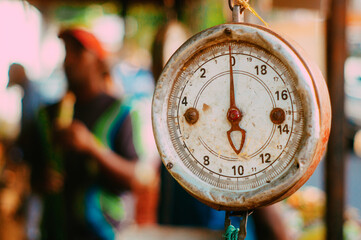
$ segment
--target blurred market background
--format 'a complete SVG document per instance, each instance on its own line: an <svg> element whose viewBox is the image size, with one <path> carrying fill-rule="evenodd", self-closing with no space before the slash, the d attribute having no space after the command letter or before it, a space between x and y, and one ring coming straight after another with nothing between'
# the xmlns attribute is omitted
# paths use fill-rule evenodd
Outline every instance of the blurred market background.
<svg viewBox="0 0 361 240"><path fill-rule="evenodd" d="M60 29L72 26L81 26L94 33L102 42L111 56L110 63L117 94L140 94L151 95L154 88L154 80L173 51L192 34L212 26L230 21L231 14L226 0L146 0L101 1L79 0L43 0L17 1L1 0L0 5L0 239L24 239L24 219L20 217L25 197L29 191L29 169L23 164L21 151L11 147L20 132L22 90L19 86L7 87L9 66L13 63L18 63L24 66L27 75L37 94L37 102L41 104L51 104L62 98L66 90L66 83L62 65L65 55L64 45L58 37ZM346 31L347 58L344 63L345 71L345 116L347 125L345 132L347 149L345 159L346 165L345 214L344 239L361 239L361 133L355 138L357 131L361 129L361 1L351 0L347 4ZM251 0L250 3L274 30L288 36L301 45L326 75L326 20L328 1L324 0L307 1L263 0ZM324 215L325 211L325 164L323 160L315 173L302 189L278 206L287 221L295 239L324 239L325 233ZM174 235L174 239L188 239L185 234L196 236L200 239L210 239L214 234L205 230L175 228L165 229ZM148 229L143 231L131 230L127 239L152 239L155 229ZM246 14L246 21L262 24L254 15Z"/></svg>

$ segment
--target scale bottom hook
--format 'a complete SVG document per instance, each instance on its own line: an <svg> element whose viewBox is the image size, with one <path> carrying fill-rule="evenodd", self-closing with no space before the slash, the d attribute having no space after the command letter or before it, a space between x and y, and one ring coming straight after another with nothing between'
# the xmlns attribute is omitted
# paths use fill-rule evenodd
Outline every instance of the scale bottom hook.
<svg viewBox="0 0 361 240"><path fill-rule="evenodd" d="M227 233L227 230L231 224L231 222L230 217L232 216L241 218L239 231L238 232L237 230L238 234L237 240L244 240L246 237L247 231L246 226L247 228L247 224L248 216L254 211L236 211L230 212L232 211L226 211L225 222L225 230ZM226 236L226 234L224 239L227 240L236 239L232 236Z"/></svg>

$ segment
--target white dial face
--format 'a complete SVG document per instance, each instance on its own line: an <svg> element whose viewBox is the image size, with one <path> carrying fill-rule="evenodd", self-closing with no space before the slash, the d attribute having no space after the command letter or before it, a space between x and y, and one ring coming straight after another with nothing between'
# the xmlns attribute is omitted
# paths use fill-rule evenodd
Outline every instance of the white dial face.
<svg viewBox="0 0 361 240"><path fill-rule="evenodd" d="M207 48L200 51L183 66L173 85L169 99L167 111L168 119L167 123L172 143L178 155L184 164L194 175L210 185L224 189L237 190L248 190L257 188L272 181L286 171L291 164L303 133L303 112L299 96L296 87L296 80L293 75L281 61L269 52L253 44L233 41L220 43Z"/></svg>

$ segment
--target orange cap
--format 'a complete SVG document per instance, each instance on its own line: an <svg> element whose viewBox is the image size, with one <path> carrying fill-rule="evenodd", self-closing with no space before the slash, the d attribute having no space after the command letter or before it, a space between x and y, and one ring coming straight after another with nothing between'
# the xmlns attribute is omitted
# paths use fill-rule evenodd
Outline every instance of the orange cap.
<svg viewBox="0 0 361 240"><path fill-rule="evenodd" d="M85 49L92 52L101 60L105 60L108 54L104 49L102 45L98 39L91 33L82 29L78 28L73 28L75 29L67 29L63 31L59 34L59 38L60 38L64 39L65 37L70 36L74 37L80 44L84 46Z"/></svg>

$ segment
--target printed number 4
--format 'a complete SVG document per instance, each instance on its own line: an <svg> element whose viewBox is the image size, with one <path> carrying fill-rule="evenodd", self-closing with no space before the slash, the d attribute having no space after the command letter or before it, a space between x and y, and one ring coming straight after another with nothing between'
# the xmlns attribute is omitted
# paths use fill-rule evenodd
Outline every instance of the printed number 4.
<svg viewBox="0 0 361 240"><path fill-rule="evenodd" d="M185 97L183 98L181 103L185 105L186 107L188 103L187 101L187 97Z"/></svg>

